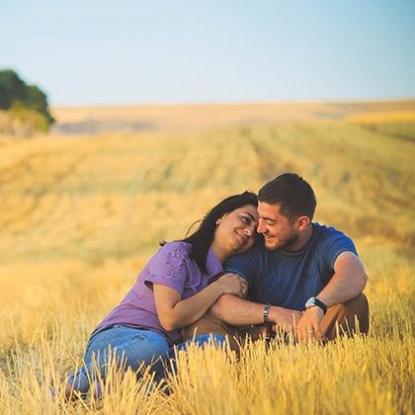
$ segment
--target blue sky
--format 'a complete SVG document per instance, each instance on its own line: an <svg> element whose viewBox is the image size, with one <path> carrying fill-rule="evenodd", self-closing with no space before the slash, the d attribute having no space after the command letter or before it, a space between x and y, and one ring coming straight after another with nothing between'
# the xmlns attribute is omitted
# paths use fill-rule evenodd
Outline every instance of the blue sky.
<svg viewBox="0 0 415 415"><path fill-rule="evenodd" d="M288 100L335 100L401 98L415 97L415 0L359 0L229 1L122 0L105 1L0 0L0 68L14 68L25 81L39 84L48 94L52 105L221 102Z"/></svg>

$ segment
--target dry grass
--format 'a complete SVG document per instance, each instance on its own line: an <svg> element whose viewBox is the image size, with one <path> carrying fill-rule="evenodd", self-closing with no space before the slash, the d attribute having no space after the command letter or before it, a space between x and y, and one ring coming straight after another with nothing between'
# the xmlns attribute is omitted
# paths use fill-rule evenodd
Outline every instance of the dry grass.
<svg viewBox="0 0 415 415"><path fill-rule="evenodd" d="M78 413L103 414L222 414L329 414L338 413L409 414L415 412L415 268L413 261L415 240L414 139L412 121L388 123L371 120L370 125L344 122L265 124L224 127L177 133L167 131L105 135L67 139L51 136L25 142L0 140L0 283L2 288L0 292L0 414L74 414ZM273 345L267 352L263 343L247 346L238 362L231 352L208 348L204 351L195 349L180 355L178 376L169 380L171 393L167 396L161 388L150 388L151 380L148 376L136 384L131 375L114 384L101 402L64 403L62 399L52 400L49 393L50 384L61 390L67 372L80 363L87 336L103 315L119 301L160 239L171 239L183 236L188 226L224 195L248 189L256 190L264 181L285 170L296 170L314 185L319 201L317 220L335 225L353 237L370 275L367 291L371 307L371 334L366 338L345 339L326 347Z"/></svg>
<svg viewBox="0 0 415 415"><path fill-rule="evenodd" d="M365 102L279 102L234 104L166 105L157 105L114 107L53 107L53 115L62 124L78 125L82 131L88 131L88 127L102 125L103 129L120 130L124 131L138 129L164 131L190 131L234 127L252 126L271 123L304 122L357 119L376 116L377 120L391 118L402 122L402 116L414 122L415 101L385 101Z"/></svg>

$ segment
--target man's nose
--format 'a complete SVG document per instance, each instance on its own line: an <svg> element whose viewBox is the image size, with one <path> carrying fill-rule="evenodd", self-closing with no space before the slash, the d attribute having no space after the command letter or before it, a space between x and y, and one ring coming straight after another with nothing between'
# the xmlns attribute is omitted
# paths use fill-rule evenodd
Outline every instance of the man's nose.
<svg viewBox="0 0 415 415"><path fill-rule="evenodd" d="M263 222L261 219L259 219L257 228L257 232L259 233L263 233L264 229Z"/></svg>

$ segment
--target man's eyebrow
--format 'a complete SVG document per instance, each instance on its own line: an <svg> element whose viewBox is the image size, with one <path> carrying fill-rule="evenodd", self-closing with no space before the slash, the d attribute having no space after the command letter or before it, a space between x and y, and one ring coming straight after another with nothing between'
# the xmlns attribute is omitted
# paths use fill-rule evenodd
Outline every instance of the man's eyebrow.
<svg viewBox="0 0 415 415"><path fill-rule="evenodd" d="M268 221L275 222L275 219L269 217L263 216L260 215L261 219Z"/></svg>

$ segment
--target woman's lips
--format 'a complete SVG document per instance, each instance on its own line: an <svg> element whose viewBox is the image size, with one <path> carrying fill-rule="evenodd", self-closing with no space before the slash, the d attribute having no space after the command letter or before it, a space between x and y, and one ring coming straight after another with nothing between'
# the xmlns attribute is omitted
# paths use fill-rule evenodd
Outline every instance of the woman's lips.
<svg viewBox="0 0 415 415"><path fill-rule="evenodd" d="M239 234L240 233L235 232L237 236L239 241L244 245L246 245L248 242L249 238L247 236Z"/></svg>

